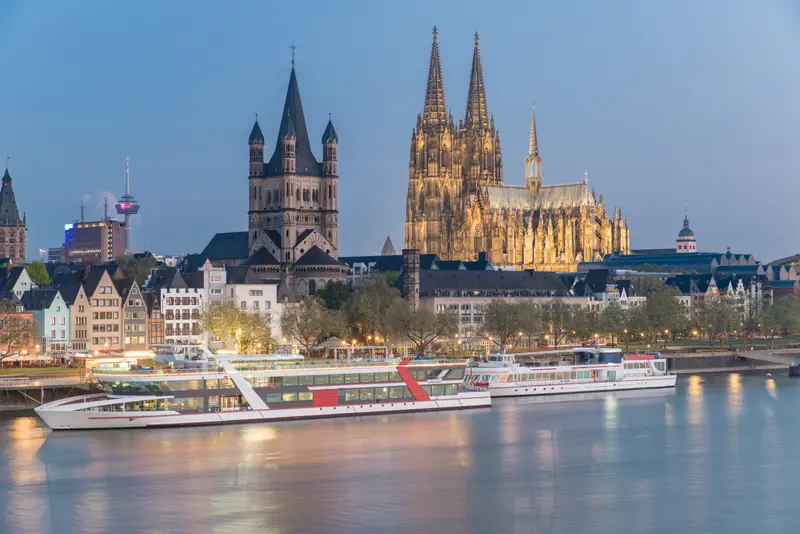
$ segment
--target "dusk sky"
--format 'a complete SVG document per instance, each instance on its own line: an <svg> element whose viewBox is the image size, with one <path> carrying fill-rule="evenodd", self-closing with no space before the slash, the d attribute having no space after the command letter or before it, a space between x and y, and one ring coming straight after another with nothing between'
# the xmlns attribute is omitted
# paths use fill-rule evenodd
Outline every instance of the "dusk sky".
<svg viewBox="0 0 800 534"><path fill-rule="evenodd" d="M0 1L0 158L8 152L18 205L28 216L28 258L36 259L38 249L62 244L64 223L79 217L80 202L87 201L87 219L101 217L104 194L112 204L124 189L125 156L131 157L133 193L143 206L133 225L133 248L168 254L199 252L216 232L247 230L248 136L257 112L270 156L274 144L291 66L290 44L296 43L296 68L307 124L317 158L321 159L320 139L330 112L339 136L340 255L378 254L388 233L399 251L403 243L410 137L423 102L433 26L437 24L447 103L456 119L464 114L475 30L479 32L488 105L502 139L505 184L523 185L531 102L535 101L545 184L578 182L588 169L590 185L629 218L632 248L673 247L687 205L700 251L752 252L761 262L799 252L797 199L800 188L800 4L795 0L581 1L577 2L501 1L188 2L74 2Z"/></svg>

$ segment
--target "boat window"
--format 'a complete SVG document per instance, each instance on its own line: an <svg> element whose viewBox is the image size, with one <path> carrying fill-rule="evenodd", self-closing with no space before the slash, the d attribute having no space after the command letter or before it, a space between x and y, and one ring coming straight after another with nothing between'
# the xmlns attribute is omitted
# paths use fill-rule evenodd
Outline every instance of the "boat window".
<svg viewBox="0 0 800 534"><path fill-rule="evenodd" d="M398 372L391 372L389 376L389 381L392 382L401 382L402 378Z"/></svg>
<svg viewBox="0 0 800 534"><path fill-rule="evenodd" d="M317 375L315 376L314 377L314 384L321 385L325 385L329 383L329 375Z"/></svg>
<svg viewBox="0 0 800 534"><path fill-rule="evenodd" d="M297 401L297 393L283 393L282 396L282 400L285 402Z"/></svg>
<svg viewBox="0 0 800 534"><path fill-rule="evenodd" d="M361 388L359 394L360 401L361 400L372 400L374 397L374 389L372 388Z"/></svg>
<svg viewBox="0 0 800 534"><path fill-rule="evenodd" d="M309 401L313 400L313 392L308 391L310 392L299 392L298 395L298 400L303 401Z"/></svg>
<svg viewBox="0 0 800 534"><path fill-rule="evenodd" d="M450 384L446 386L445 394L448 395L456 395L458 394L459 386L458 384Z"/></svg>
<svg viewBox="0 0 800 534"><path fill-rule="evenodd" d="M431 394L431 386L427 386L427 385L425 386L421 386L423 390L424 390L426 394L430 396Z"/></svg>
<svg viewBox="0 0 800 534"><path fill-rule="evenodd" d="M377 387L379 388L375 388L375 399L381 400L390 398L389 397L389 388L387 387Z"/></svg>
<svg viewBox="0 0 800 534"><path fill-rule="evenodd" d="M372 383L375 381L375 377L374 373L364 373L360 375L360 382L363 383Z"/></svg>
<svg viewBox="0 0 800 534"><path fill-rule="evenodd" d="M389 380L389 373L387 372L382 372L378 373L375 373L374 378L375 382L381 383L382 382L388 382Z"/></svg>
<svg viewBox="0 0 800 534"><path fill-rule="evenodd" d="M412 375L416 381L422 381L426 380L427 375L426 370L422 369L416 369L412 370Z"/></svg>
<svg viewBox="0 0 800 534"><path fill-rule="evenodd" d="M282 394L278 393L268 393L265 400L268 404L271 403L281 402L282 400Z"/></svg>
<svg viewBox="0 0 800 534"><path fill-rule="evenodd" d="M282 377L276 377L272 376L270 377L269 378L269 387L276 388L278 388L282 386L283 382Z"/></svg>
<svg viewBox="0 0 800 534"><path fill-rule="evenodd" d="M222 389L231 389L235 388L233 381L229 378L220 378L219 381L219 387Z"/></svg>
<svg viewBox="0 0 800 534"><path fill-rule="evenodd" d="M300 375L297 377L298 381L298 385L312 385L313 383L313 375Z"/></svg>
<svg viewBox="0 0 800 534"><path fill-rule="evenodd" d="M341 374L333 374L331 375L330 376L330 384L343 384L344 382L345 375Z"/></svg>
<svg viewBox="0 0 800 534"><path fill-rule="evenodd" d="M445 389L444 385L435 385L431 387L431 391L433 396L443 396L445 393Z"/></svg>
<svg viewBox="0 0 800 534"><path fill-rule="evenodd" d="M187 406L188 410L201 411L204 409L204 397L192 397L187 399Z"/></svg>
<svg viewBox="0 0 800 534"><path fill-rule="evenodd" d="M432 380L437 379L439 374L441 373L442 369L430 369L426 371L426 379L428 380Z"/></svg>
<svg viewBox="0 0 800 534"><path fill-rule="evenodd" d="M413 399L414 397L410 390L406 387L404 389L404 393L403 398L406 399Z"/></svg>
<svg viewBox="0 0 800 534"><path fill-rule="evenodd" d="M389 388L389 395L391 399L402 399L404 395L404 391L408 388L398 386Z"/></svg>
<svg viewBox="0 0 800 534"><path fill-rule="evenodd" d="M298 384L297 380L297 376L284 376L283 379L283 386L295 386Z"/></svg>
<svg viewBox="0 0 800 534"><path fill-rule="evenodd" d="M445 378L451 380L463 379L465 371L464 367L454 367L456 368L451 368Z"/></svg>
<svg viewBox="0 0 800 534"><path fill-rule="evenodd" d="M345 377L345 383L348 384L355 384L359 383L359 376L356 374L346 374Z"/></svg>
<svg viewBox="0 0 800 534"><path fill-rule="evenodd" d="M355 401L359 400L359 393L357 389L349 389L344 391L345 393L345 401Z"/></svg>
<svg viewBox="0 0 800 534"><path fill-rule="evenodd" d="M208 408L211 409L218 409L219 407L220 399L219 401L219 396L215 395L212 395L208 397Z"/></svg>
<svg viewBox="0 0 800 534"><path fill-rule="evenodd" d="M217 379L207 379L206 382L206 389L209 390L215 390L219 388L219 380Z"/></svg>

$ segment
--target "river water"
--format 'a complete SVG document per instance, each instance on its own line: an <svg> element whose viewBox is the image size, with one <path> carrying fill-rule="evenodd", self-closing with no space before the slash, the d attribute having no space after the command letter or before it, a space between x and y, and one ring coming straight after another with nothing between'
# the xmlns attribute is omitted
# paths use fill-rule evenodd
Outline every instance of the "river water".
<svg viewBox="0 0 800 534"><path fill-rule="evenodd" d="M461 533L785 533L800 531L800 381L786 376L725 374L680 378L675 390L497 401L492 409L300 422L151 430L69 432L51 433L34 417L0 418L0 532L16 533L181 533Z"/></svg>

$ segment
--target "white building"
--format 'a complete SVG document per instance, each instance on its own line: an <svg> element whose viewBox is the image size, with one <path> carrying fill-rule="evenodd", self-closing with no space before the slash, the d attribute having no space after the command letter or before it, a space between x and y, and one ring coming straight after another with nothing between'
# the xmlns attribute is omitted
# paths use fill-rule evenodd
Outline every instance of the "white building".
<svg viewBox="0 0 800 534"><path fill-rule="evenodd" d="M242 310L263 315L270 326L272 337L279 341L282 337L280 326L280 317L283 305L278 302L278 290L279 280L260 279L256 273L247 266L227 266L226 298L230 299Z"/></svg>
<svg viewBox="0 0 800 534"><path fill-rule="evenodd" d="M17 266L0 270L0 293L11 293L20 300L24 293L36 287L27 271L25 266Z"/></svg>
<svg viewBox="0 0 800 534"><path fill-rule="evenodd" d="M37 344L41 345L41 351L48 352L65 351L70 340L70 316L69 309L58 289L33 289L23 294L21 302L25 309L33 314L37 330Z"/></svg>
<svg viewBox="0 0 800 534"><path fill-rule="evenodd" d="M204 334L200 329L199 322L200 315L205 305L205 291L203 287L204 272L196 273L182 274L175 268L159 269L152 270L145 284L146 289L157 291L160 297L161 310L164 320L164 328L165 344L183 344L194 345L203 344L207 341Z"/></svg>

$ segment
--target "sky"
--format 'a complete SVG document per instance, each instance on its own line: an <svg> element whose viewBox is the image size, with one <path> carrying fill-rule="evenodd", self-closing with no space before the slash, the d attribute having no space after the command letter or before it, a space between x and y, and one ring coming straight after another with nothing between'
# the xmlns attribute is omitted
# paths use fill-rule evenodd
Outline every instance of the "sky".
<svg viewBox="0 0 800 534"><path fill-rule="evenodd" d="M800 252L797 236L800 144L800 4L793 0L675 0L670 2L621 0L558 2L515 0L284 2L245 1L49 1L5 0L0 3L0 157L7 153L18 205L28 214L28 256L63 243L63 224L78 217L85 201L87 219L100 217L106 194L112 204L124 191L125 157L131 160L132 191L142 206L132 228L132 247L169 255L201 251L215 232L247 230L248 136L257 112L269 152L274 145L291 66L290 44L295 43L297 75L310 137L320 140L330 112L339 137L340 255L378 254L387 235L402 248L411 133L423 104L433 25L437 25L447 103L456 119L464 114L475 30L479 32L488 106L502 137L505 184L523 185L531 103L535 101L544 184L578 182L588 170L590 185L629 218L632 248L673 247L687 206L699 250L754 253L761 262Z"/></svg>

